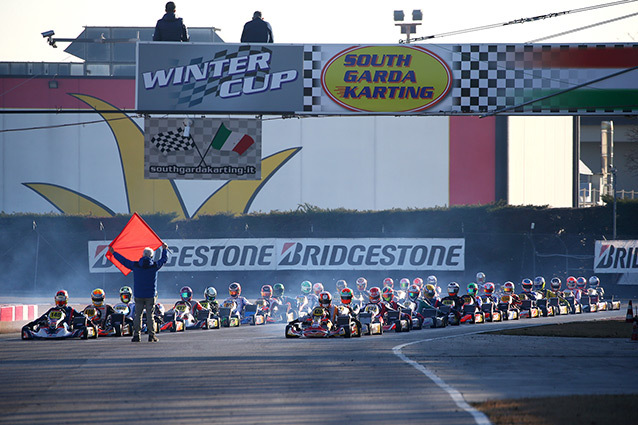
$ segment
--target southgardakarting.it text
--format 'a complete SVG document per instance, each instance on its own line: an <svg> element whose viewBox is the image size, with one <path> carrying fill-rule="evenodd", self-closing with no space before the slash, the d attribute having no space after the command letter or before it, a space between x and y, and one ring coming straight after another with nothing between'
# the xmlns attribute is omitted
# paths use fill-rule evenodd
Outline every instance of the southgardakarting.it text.
<svg viewBox="0 0 638 425"><path fill-rule="evenodd" d="M183 175L190 174L228 174L237 175L256 174L257 171L255 166L246 166L240 167L226 166L218 167L206 166L190 167L173 165L159 166L153 165L149 166L149 173L167 173Z"/></svg>

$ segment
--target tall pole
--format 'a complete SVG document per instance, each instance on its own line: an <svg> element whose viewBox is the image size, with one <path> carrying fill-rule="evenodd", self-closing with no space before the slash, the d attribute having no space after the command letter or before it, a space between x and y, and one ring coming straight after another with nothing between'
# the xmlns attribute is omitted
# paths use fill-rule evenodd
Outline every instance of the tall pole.
<svg viewBox="0 0 638 425"><path fill-rule="evenodd" d="M610 172L611 170L612 178L613 201L613 240L617 240L617 204L616 185L616 181L617 169L612 166Z"/></svg>

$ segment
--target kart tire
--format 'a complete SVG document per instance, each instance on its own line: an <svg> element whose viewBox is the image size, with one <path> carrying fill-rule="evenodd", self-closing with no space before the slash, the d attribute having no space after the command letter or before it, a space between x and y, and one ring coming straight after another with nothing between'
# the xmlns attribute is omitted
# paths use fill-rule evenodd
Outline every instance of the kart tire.
<svg viewBox="0 0 638 425"><path fill-rule="evenodd" d="M395 332L400 333L398 332L402 332L402 328L401 323L400 321L396 321L395 324Z"/></svg>
<svg viewBox="0 0 638 425"><path fill-rule="evenodd" d="M354 337L361 337L362 335L362 327L360 323L356 322L356 335L355 333Z"/></svg>
<svg viewBox="0 0 638 425"><path fill-rule="evenodd" d="M85 327L81 335L81 339L85 340L88 339L88 329Z"/></svg>
<svg viewBox="0 0 638 425"><path fill-rule="evenodd" d="M115 336L119 337L122 336L122 325L119 324L114 326Z"/></svg>
<svg viewBox="0 0 638 425"><path fill-rule="evenodd" d="M353 335L351 335L351 331L350 327L344 327L344 338L349 338Z"/></svg>

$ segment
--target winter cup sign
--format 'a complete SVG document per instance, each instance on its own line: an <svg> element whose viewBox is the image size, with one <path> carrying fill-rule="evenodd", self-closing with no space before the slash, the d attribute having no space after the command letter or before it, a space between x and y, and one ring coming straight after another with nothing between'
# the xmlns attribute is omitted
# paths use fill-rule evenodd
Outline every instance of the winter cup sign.
<svg viewBox="0 0 638 425"><path fill-rule="evenodd" d="M351 47L341 52L328 61L321 74L321 82L324 92L335 102L347 109L358 112L418 112L431 107L446 96L451 87L452 73L447 64L439 57L427 49L417 46L368 46L366 47Z"/></svg>

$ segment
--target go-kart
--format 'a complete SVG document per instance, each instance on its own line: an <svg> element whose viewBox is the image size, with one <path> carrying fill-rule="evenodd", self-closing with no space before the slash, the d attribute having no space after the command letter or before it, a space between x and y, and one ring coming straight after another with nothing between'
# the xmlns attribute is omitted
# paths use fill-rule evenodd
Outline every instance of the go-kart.
<svg viewBox="0 0 638 425"><path fill-rule="evenodd" d="M342 306L338 306L338 312L335 333L333 336L341 336L346 338L355 337L362 337L362 326L359 320L351 315L348 309Z"/></svg>
<svg viewBox="0 0 638 425"><path fill-rule="evenodd" d="M173 308L165 312L163 318L163 324L160 328L160 331L180 332L185 330L187 327L193 327L196 322L193 316L190 312L190 307L184 301L178 301Z"/></svg>
<svg viewBox="0 0 638 425"><path fill-rule="evenodd" d="M436 308L432 308L428 309L422 309L422 316L424 317L422 325L423 327L428 326L431 328L442 328L447 326L448 322L448 318L447 314L444 314L440 309Z"/></svg>
<svg viewBox="0 0 638 425"><path fill-rule="evenodd" d="M560 302L560 299L557 297L551 297L548 301L549 305L553 307L554 309L555 315L564 315L569 314L569 312L570 306Z"/></svg>
<svg viewBox="0 0 638 425"><path fill-rule="evenodd" d="M71 326L66 322L67 314L62 308L54 308L49 311L47 315L43 320L36 322L31 325L26 325L22 328L21 337L24 340L39 339L59 339L78 338L85 339L98 337L98 333L95 327L89 322L85 316L75 317Z"/></svg>
<svg viewBox="0 0 638 425"><path fill-rule="evenodd" d="M221 327L239 327L241 319L240 315L236 312L236 302L226 302L223 303L219 310L219 314L220 322ZM250 323L252 316L245 316L246 323ZM252 305L247 305L244 310L248 310L257 307L249 307Z"/></svg>
<svg viewBox="0 0 638 425"><path fill-rule="evenodd" d="M393 310L387 311L384 318L383 327L383 331L390 331L394 330L396 332L409 332L412 324L410 318L405 318L410 316L402 316L402 312L399 308L399 310Z"/></svg>
<svg viewBox="0 0 638 425"><path fill-rule="evenodd" d="M592 302L591 298L589 295L583 294L581 297L580 302L582 309L583 313L590 313L597 312L598 305L597 304Z"/></svg>
<svg viewBox="0 0 638 425"><path fill-rule="evenodd" d="M421 313L416 312L417 308L418 307L416 303L408 299L403 305L407 308L402 311L409 315L411 319L411 330L421 330L423 327L423 317Z"/></svg>
<svg viewBox="0 0 638 425"><path fill-rule="evenodd" d="M296 319L287 324L285 330L285 334L286 338L327 338L335 335L335 328L333 328L332 323L325 320L325 310L321 307L315 307L313 310L311 315L302 318Z"/></svg>
<svg viewBox="0 0 638 425"><path fill-rule="evenodd" d="M368 335L379 335L383 334L383 326L381 318L379 314L380 310L378 305L370 303L365 306L362 311L359 312L359 320L361 324L361 330L363 334Z"/></svg>
<svg viewBox="0 0 638 425"><path fill-rule="evenodd" d="M481 310L484 316L485 321L492 322L499 322L503 320L503 313L499 310L497 305L490 301L484 301L481 307Z"/></svg>
<svg viewBox="0 0 638 425"><path fill-rule="evenodd" d="M483 312L479 309L477 304L475 304L473 298L467 295L462 297L465 303L462 308L460 323L485 323L485 316Z"/></svg>
<svg viewBox="0 0 638 425"><path fill-rule="evenodd" d="M460 325L460 321L461 317L460 313L454 307L454 300L441 300L442 305L441 305L440 309L447 317L447 324L454 326Z"/></svg>
<svg viewBox="0 0 638 425"><path fill-rule="evenodd" d="M115 332L115 336L129 336L133 334L134 325L133 320L130 316L130 309L128 305L124 303L119 303L112 307L116 311L111 316L111 325Z"/></svg>
<svg viewBox="0 0 638 425"><path fill-rule="evenodd" d="M521 300L520 314L520 318L536 318L540 317L540 311L536 305L536 300L528 299Z"/></svg>
<svg viewBox="0 0 638 425"><path fill-rule="evenodd" d="M498 306L498 310L502 313L503 320L518 320L520 317L520 313L519 309L512 305L513 301L512 297L509 295L503 295L500 299Z"/></svg>
<svg viewBox="0 0 638 425"><path fill-rule="evenodd" d="M589 295L591 303L596 305L596 310L599 311L604 311L608 310L608 304L607 302L602 300L596 292L595 289L592 294Z"/></svg>
<svg viewBox="0 0 638 425"><path fill-rule="evenodd" d="M574 296L565 296L564 300L566 300L570 307L570 314L581 314L583 311L582 306Z"/></svg>
<svg viewBox="0 0 638 425"><path fill-rule="evenodd" d="M536 300L536 305L538 309L539 309L542 316L543 317L550 317L555 315L558 314L556 308L555 310L554 306L548 303L548 299L544 298L543 298Z"/></svg>
<svg viewBox="0 0 638 425"><path fill-rule="evenodd" d="M118 337L123 335L123 331L125 319L123 314L119 313L113 313L102 324L102 315L101 311L92 305L88 305L82 312L93 325L97 331L100 337L109 336L116 336ZM130 324L127 328L128 334L132 336L133 330L133 323L131 319ZM128 312L128 306L127 308L127 314Z"/></svg>

